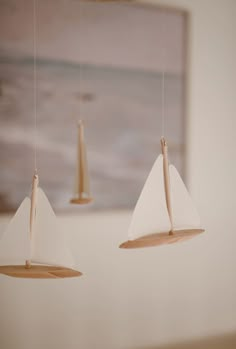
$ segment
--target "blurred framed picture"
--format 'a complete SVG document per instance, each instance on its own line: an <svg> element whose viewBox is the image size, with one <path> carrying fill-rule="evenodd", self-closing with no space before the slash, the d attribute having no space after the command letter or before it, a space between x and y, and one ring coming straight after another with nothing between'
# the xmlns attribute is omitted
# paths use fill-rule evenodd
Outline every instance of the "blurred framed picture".
<svg viewBox="0 0 236 349"><path fill-rule="evenodd" d="M34 131L33 84L33 10L31 1L8 0L0 2L0 158L1 165L0 176L0 212L14 211L25 195L30 192L30 186L34 165L34 143L37 147L38 167L40 180L56 211L78 211L68 203L73 189L76 161L76 124L79 119L84 120L92 192L96 202L88 209L99 210L120 210L133 208L152 165L160 151L159 140L163 132L168 141L171 160L184 177L185 159L184 153L185 147L186 58L187 14L180 11L129 2L102 2L68 0L64 1L42 0L38 2L37 35L37 132ZM165 70L165 118L163 127L161 107L162 93L162 74Z"/></svg>

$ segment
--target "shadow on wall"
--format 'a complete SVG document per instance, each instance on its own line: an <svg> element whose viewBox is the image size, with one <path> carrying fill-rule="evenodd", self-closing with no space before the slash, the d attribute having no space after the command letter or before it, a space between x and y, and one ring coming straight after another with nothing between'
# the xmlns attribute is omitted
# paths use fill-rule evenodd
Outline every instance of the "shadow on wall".
<svg viewBox="0 0 236 349"><path fill-rule="evenodd" d="M236 332L234 332L234 333L211 337L204 338L191 341L181 342L175 344L159 346L155 347L154 346L150 347L138 347L132 349L235 349L236 347Z"/></svg>

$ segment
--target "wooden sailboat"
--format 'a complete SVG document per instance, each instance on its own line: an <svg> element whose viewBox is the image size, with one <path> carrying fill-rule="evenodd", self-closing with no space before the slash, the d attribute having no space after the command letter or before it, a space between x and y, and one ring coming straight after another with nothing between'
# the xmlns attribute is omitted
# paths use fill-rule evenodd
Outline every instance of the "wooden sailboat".
<svg viewBox="0 0 236 349"><path fill-rule="evenodd" d="M162 154L159 155L147 179L134 211L128 234L128 240L120 245L120 248L137 248L161 245L164 244L170 244L189 239L205 231L201 227L199 216L194 206L187 190L182 180L175 167L168 162L168 149L166 141L162 137L161 142Z"/></svg>
<svg viewBox="0 0 236 349"><path fill-rule="evenodd" d="M87 157L86 146L84 138L84 126L82 121L80 120L78 124L78 139L77 162L77 167L76 182L75 195L70 201L70 203L75 204L87 204L94 200L90 197L90 187L88 170Z"/></svg>
<svg viewBox="0 0 236 349"><path fill-rule="evenodd" d="M28 196L22 202L15 215L8 226L0 242L0 274L4 274L9 276L21 278L58 278L77 277L82 274L74 269L72 256L66 246L64 238L52 208L45 194L42 189L38 187L39 180L37 173L33 177L31 200Z"/></svg>

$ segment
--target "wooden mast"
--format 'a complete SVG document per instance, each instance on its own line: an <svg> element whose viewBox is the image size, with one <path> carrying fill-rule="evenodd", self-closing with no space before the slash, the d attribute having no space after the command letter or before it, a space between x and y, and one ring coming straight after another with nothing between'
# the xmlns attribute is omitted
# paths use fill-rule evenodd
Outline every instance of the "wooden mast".
<svg viewBox="0 0 236 349"><path fill-rule="evenodd" d="M77 176L78 174L77 182L78 180L78 195L79 199L82 199L83 197L83 193L85 190L84 186L85 178L85 172L84 153L85 149L84 148L84 127L83 122L81 119L78 124L78 171Z"/></svg>
<svg viewBox="0 0 236 349"><path fill-rule="evenodd" d="M77 147L78 145L77 154L77 165L76 186L76 194L75 198L71 199L69 203L78 204L86 204L91 202L92 198L90 197L89 180L88 168L87 167L86 149L84 137L84 125L82 120L80 120L78 124L78 140Z"/></svg>
<svg viewBox="0 0 236 349"><path fill-rule="evenodd" d="M163 157L163 169L164 179L165 195L167 208L170 220L171 225L171 229L169 233L171 235L173 234L174 230L173 224L172 207L171 202L170 183L169 169L168 152L168 148L166 140L162 137L161 140L161 146Z"/></svg>
<svg viewBox="0 0 236 349"><path fill-rule="evenodd" d="M33 236L35 223L36 215L37 194L37 190L39 181L38 175L35 173L33 177L32 184L31 202L30 213L29 231L30 239L30 246L31 244L32 238ZM30 260L26 260L25 265L26 269L31 268L31 260L29 259Z"/></svg>

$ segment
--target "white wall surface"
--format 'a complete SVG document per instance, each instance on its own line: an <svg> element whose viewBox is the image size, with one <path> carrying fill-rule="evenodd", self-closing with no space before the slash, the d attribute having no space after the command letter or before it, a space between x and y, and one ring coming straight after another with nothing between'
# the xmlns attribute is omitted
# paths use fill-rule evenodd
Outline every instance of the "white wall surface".
<svg viewBox="0 0 236 349"><path fill-rule="evenodd" d="M197 204L207 231L206 234L188 242L171 246L133 251L118 250L117 245L126 238L126 233L130 217L129 213L109 213L98 215L59 218L69 238L71 247L77 258L77 263L84 276L78 279L46 281L17 280L0 276L0 347L4 349L75 348L88 349L145 348L187 339L236 331L236 279L235 266L236 226L234 217L235 199L235 111L235 69L236 47L235 34L236 2L232 0L169 0L154 2L160 4L179 6L188 10L191 16L190 51L190 66L188 128L188 172L190 189ZM2 220L1 224L6 224L6 220Z"/></svg>

